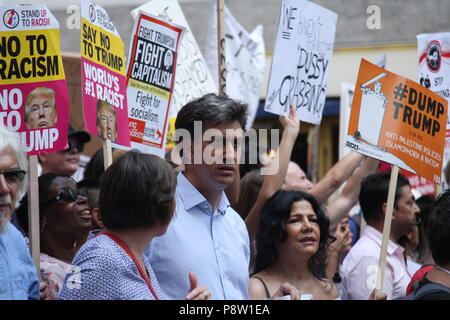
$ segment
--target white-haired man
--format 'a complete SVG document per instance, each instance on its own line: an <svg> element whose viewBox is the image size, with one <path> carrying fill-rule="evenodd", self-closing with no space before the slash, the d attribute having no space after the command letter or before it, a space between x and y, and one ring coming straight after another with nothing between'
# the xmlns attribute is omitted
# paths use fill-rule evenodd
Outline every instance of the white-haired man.
<svg viewBox="0 0 450 320"><path fill-rule="evenodd" d="M15 209L18 202L25 193L27 188L27 180L25 179L27 164L27 159L22 147L17 133L9 132L5 127L0 124L0 300L21 300L45 298L47 288L43 281L41 284L41 289L36 270L25 242L25 240L18 230L11 224L10 219Z"/></svg>

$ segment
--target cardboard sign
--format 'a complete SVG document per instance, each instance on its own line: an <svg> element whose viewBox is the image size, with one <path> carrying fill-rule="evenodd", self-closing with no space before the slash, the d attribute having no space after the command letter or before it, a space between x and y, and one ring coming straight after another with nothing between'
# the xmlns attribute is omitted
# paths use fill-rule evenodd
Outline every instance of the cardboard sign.
<svg viewBox="0 0 450 320"><path fill-rule="evenodd" d="M362 59L355 89L349 126L346 139L346 146L365 155L387 162L439 184L441 179L446 117L448 104L446 100L415 82L390 72Z"/></svg>
<svg viewBox="0 0 450 320"><path fill-rule="evenodd" d="M266 102L265 110L276 114L285 115L289 114L289 108L291 104L295 105L300 120L315 124L319 124L321 120L325 102L325 96L336 29L337 15L331 11L305 0L282 0L281 13L279 18Z"/></svg>
<svg viewBox="0 0 450 320"><path fill-rule="evenodd" d="M419 83L432 91L437 93L448 101L450 100L450 33L446 32L447 33L421 34L417 36L419 61L418 78ZM447 114L446 133L446 138L444 156L444 167L450 159L450 119Z"/></svg>
<svg viewBox="0 0 450 320"><path fill-rule="evenodd" d="M165 21L157 17L140 11L134 26L133 36L131 41L127 73L128 82L127 93L129 104L129 130L132 147L140 149L144 152L151 153L164 157L170 111L170 103L174 87L178 52L179 47L184 28Z"/></svg>
<svg viewBox="0 0 450 320"><path fill-rule="evenodd" d="M230 98L238 100L248 105L247 129L252 127L259 105L261 85L264 79L265 63L265 46L263 36L263 28L260 24L250 33L241 26L225 5L224 10L225 40L226 74L226 93ZM205 56L214 79L218 79L217 28L217 14L216 1L214 3L212 11Z"/></svg>
<svg viewBox="0 0 450 320"><path fill-rule="evenodd" d="M186 31L181 41L177 62L177 71L173 96L171 103L171 118L175 118L178 112L187 102L200 97L208 93L217 92L217 87L212 77L199 47L177 0L151 0L132 11L133 17L136 17L139 10L155 15L177 25L184 27Z"/></svg>
<svg viewBox="0 0 450 320"><path fill-rule="evenodd" d="M58 22L45 5L34 6L0 7L0 15L2 19L0 26L0 120L10 131L20 132L23 145L28 155L33 155L61 150L67 147L69 112L69 100L68 93L60 50L60 32Z"/></svg>
<svg viewBox="0 0 450 320"><path fill-rule="evenodd" d="M129 147L130 143L128 129L128 112L127 107L124 45L113 23L107 13L103 8L88 0L81 0L81 60L83 112L86 129L89 133L109 140L113 143Z"/></svg>

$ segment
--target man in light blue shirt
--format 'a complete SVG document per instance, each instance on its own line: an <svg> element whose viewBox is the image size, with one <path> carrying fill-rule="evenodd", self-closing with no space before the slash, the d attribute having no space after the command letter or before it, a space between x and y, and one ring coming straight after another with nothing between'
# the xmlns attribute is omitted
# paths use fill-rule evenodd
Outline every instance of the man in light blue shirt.
<svg viewBox="0 0 450 320"><path fill-rule="evenodd" d="M20 232L9 222L18 200L24 195L26 188L26 181L25 177L27 165L27 160L24 152L21 146L18 134L10 132L0 123L0 300L23 300L32 299L37 300L40 296L40 285L38 280L37 273L24 239Z"/></svg>
<svg viewBox="0 0 450 320"><path fill-rule="evenodd" d="M183 134L183 156L186 168L184 172L179 174L176 195L176 210L172 221L165 235L153 240L148 249L147 254L163 291L169 299L185 299L191 285L188 274L192 271L197 275L199 285L206 286L211 293L213 299L248 299L249 259L250 255L248 231L242 218L232 209L224 192L225 188L232 183L237 176L241 142L247 114L247 106L231 99L213 94L208 94L185 105L178 114L175 126L178 134ZM214 129L209 137L203 141L202 134L208 129Z"/></svg>
<svg viewBox="0 0 450 320"><path fill-rule="evenodd" d="M37 276L36 270L22 234L8 221L4 233L0 233L0 300L38 300L40 296L39 287L39 282Z"/></svg>

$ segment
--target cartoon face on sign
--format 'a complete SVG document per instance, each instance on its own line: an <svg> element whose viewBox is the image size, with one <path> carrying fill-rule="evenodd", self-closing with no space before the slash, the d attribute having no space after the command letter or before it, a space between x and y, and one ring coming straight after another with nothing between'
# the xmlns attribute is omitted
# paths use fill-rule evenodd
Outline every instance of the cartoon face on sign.
<svg viewBox="0 0 450 320"><path fill-rule="evenodd" d="M28 129L39 129L43 128L52 127L56 125L57 121L57 114L55 102L55 92L53 89L44 87L38 87L29 93L26 100L25 111L25 122Z"/></svg>
<svg viewBox="0 0 450 320"><path fill-rule="evenodd" d="M103 138L111 140L111 142L115 142L117 137L116 118L116 113L113 106L107 102L102 100L98 100L97 105L97 123L98 135Z"/></svg>

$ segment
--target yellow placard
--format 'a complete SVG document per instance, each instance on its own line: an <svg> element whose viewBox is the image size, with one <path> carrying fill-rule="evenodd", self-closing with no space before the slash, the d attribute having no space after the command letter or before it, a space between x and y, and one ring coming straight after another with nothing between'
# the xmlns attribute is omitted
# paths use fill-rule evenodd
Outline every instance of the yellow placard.
<svg viewBox="0 0 450 320"><path fill-rule="evenodd" d="M125 75L125 68L126 68L124 56L124 44L121 38L111 33L107 32L103 29L82 18L81 39L81 55L82 57L99 64L122 75Z"/></svg>
<svg viewBox="0 0 450 320"><path fill-rule="evenodd" d="M3 33L0 39L0 84L14 84L61 80L65 78L63 65L59 47L59 29L47 29L45 30L35 30L19 31Z"/></svg>
<svg viewBox="0 0 450 320"><path fill-rule="evenodd" d="M172 118L170 118L168 132L167 136L166 149L169 149L175 147L176 143L176 142L173 138L175 131L175 125L176 117Z"/></svg>

